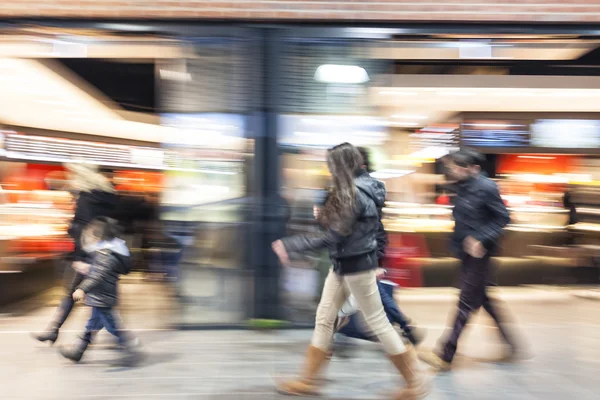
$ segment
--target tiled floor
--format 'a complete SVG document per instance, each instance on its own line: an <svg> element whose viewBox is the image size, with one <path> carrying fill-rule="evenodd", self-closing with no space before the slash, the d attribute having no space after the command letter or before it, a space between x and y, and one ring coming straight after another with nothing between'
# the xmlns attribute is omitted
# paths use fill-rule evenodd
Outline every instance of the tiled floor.
<svg viewBox="0 0 600 400"><path fill-rule="evenodd" d="M143 344L144 360L136 369L120 368L116 362L119 356L110 346L111 338L102 332L97 346L91 348L79 366L66 362L56 354L58 349L36 344L30 339L27 331L41 326L52 310L46 309L22 317L4 319L0 324L0 398L4 400L21 399L167 399L228 400L238 399L261 400L282 398L273 391L273 379L292 374L297 370L310 335L309 331L284 331L268 333L248 331L169 331L149 322L146 314L135 315L129 311L126 321L129 327L135 329ZM493 359L501 349L496 333L485 316L477 316L464 338L453 372L438 376L428 375L432 380L433 390L429 400L454 399L591 400L600 398L600 302L569 296L547 297L507 296L509 309L516 315L524 342L535 356L530 360L514 365L494 363ZM327 371L328 382L324 390L324 398L340 400L353 399L385 399L402 382L377 346L369 343L360 343L350 359L334 359ZM443 329L454 302L446 297L411 300L408 295L403 306L406 312L430 329L425 347L434 346ZM86 310L81 307L59 339L62 344L68 343L85 318Z"/></svg>

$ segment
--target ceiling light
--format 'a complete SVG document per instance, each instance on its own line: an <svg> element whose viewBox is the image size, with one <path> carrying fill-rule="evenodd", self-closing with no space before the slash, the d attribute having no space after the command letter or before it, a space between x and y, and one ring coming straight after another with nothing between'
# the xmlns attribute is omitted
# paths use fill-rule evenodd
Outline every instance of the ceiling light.
<svg viewBox="0 0 600 400"><path fill-rule="evenodd" d="M192 77L190 73L184 72L175 71L169 70L161 69L159 70L160 78L162 79L176 81L182 81L187 82L192 81Z"/></svg>
<svg viewBox="0 0 600 400"><path fill-rule="evenodd" d="M370 80L367 71L363 68L358 66L344 65L337 65L328 64L319 66L314 75L314 79L320 82L329 83L352 84L359 84L367 82Z"/></svg>

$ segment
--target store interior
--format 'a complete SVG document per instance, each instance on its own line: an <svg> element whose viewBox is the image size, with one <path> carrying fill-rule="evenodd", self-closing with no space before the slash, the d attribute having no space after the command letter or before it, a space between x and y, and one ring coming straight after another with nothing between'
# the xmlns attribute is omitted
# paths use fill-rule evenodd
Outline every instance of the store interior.
<svg viewBox="0 0 600 400"><path fill-rule="evenodd" d="M370 148L376 177L386 183L388 194L384 215L386 228L390 236L388 263L391 278L404 287L455 286L459 263L449 251L449 235L453 228L450 202L452 194L443 190L445 180L442 157L460 148L473 148L486 156L485 173L498 183L502 196L512 215L495 261L499 285L547 284L560 285L596 283L598 279L597 259L600 249L597 245L597 208L593 199L600 181L600 118L596 105L600 91L600 81L591 61L597 58L597 42L560 39L546 42L528 37L481 40L463 36L423 42L391 41L366 47L367 61L374 58L394 61L393 73L368 76L367 91L362 98L374 111L367 117L301 115L295 118L313 122L311 127L297 127L296 132L307 144L290 134L281 141L297 150L285 156L284 179L291 187L312 189L316 193L323 189L327 174L322 149L345 140ZM361 120L352 127L336 124L335 119ZM315 154L321 154L321 163L316 161ZM363 126L371 124L371 133Z"/></svg>
<svg viewBox="0 0 600 400"><path fill-rule="evenodd" d="M598 260L600 164L600 41L579 36L525 35L426 35L411 38L383 37L351 41L293 41L281 54L280 104L274 105L281 193L290 209L287 233L316 229L312 209L322 198L329 181L324 150L345 140L369 149L376 178L385 182L388 193L383 219L390 238L387 260L390 278L405 287L453 286L459 265L448 249L448 237L453 228L443 157L462 147L474 148L487 156L486 174L497 182L512 217L495 261L499 285L598 283ZM241 244L252 210L249 205L258 178L254 174L255 157L270 157L255 151L252 105L255 93L244 42L192 41L130 33L127 37L96 31L68 33L69 40L58 41L66 32L40 29L0 39L0 90L0 122L3 126L0 171L2 194L2 272L15 282L5 285L19 289L3 290L2 305L57 285L56 264L72 246L66 232L73 210L73 198L65 187L64 162L91 162L109 172L120 195L144 198L155 192L160 200L161 218L166 225L191 227L193 239L185 256L188 278L183 287L195 299L185 320L235 322L246 313L244 299L248 294L248 254ZM316 269L318 256L297 259L298 268ZM139 239L131 238L130 247L142 251ZM137 271L148 271L141 261Z"/></svg>

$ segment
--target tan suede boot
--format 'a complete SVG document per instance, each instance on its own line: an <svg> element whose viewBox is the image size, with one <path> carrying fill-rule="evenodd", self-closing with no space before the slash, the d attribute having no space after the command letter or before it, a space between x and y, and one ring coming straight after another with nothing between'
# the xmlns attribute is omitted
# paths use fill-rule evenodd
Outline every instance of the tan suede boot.
<svg viewBox="0 0 600 400"><path fill-rule="evenodd" d="M390 358L394 365L404 378L408 386L394 395L394 400L415 400L425 398L429 393L429 387L422 375L417 369L417 358L414 350L411 346L406 352L390 357Z"/></svg>
<svg viewBox="0 0 600 400"><path fill-rule="evenodd" d="M320 382L318 375L321 370L330 357L330 353L326 352L311 345L308 349L303 372L299 378L295 380L287 381L277 384L277 391L282 394L297 396L313 396L318 394L319 390L318 382Z"/></svg>
<svg viewBox="0 0 600 400"><path fill-rule="evenodd" d="M327 381L323 376L327 367L329 364L333 356L333 352L331 351L330 350L327 354L326 358L323 365L318 373L312 378L312 382L313 382L315 386L323 386Z"/></svg>

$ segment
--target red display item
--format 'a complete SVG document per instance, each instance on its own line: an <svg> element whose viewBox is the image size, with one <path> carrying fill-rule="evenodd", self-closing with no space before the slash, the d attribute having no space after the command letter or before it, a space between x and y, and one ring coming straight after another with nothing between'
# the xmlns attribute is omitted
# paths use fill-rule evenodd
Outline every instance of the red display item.
<svg viewBox="0 0 600 400"><path fill-rule="evenodd" d="M450 205L450 198L449 196L444 194L437 197L436 202L436 204L441 205Z"/></svg>
<svg viewBox="0 0 600 400"><path fill-rule="evenodd" d="M414 233L389 233L388 236L389 241L384 261L384 265L388 272L386 279L391 281L397 284L401 287L422 287L423 283L420 259L427 257L429 253L423 235Z"/></svg>

